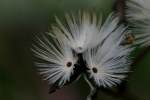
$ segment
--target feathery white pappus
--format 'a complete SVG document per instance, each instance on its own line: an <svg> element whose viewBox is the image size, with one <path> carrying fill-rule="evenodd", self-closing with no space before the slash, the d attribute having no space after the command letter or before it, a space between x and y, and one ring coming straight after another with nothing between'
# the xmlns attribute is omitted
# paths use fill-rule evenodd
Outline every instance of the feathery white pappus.
<svg viewBox="0 0 150 100"><path fill-rule="evenodd" d="M93 13L83 12L82 15L80 11L79 13L76 17L74 14L66 14L65 19L66 19L66 23L64 23L64 24L56 17L57 26L52 26L52 32L57 35L58 38L61 38L64 37L65 41L67 41L72 48L78 53L82 53L87 50L87 49L92 48L96 46L104 40L109 34L113 29L116 24L117 21L118 23L118 18L113 18L111 15L102 27L102 17L97 18L96 14ZM60 33L62 36L60 37ZM65 25L66 24L66 27Z"/></svg>
<svg viewBox="0 0 150 100"><path fill-rule="evenodd" d="M38 62L35 64L39 67L38 70L39 70L41 75L47 80L48 80L50 85L55 84L56 84L60 87L61 87L66 84L65 83L69 82L70 78L70 76L74 73L73 68L74 70L74 65L77 61L78 57L74 54L73 53L71 49L68 45L68 44L63 41L63 39L59 39L54 35L50 34L52 33L46 33L50 36L49 38L43 35L43 36L36 39L37 41L36 40L37 45L34 44L32 50L37 58L41 59L42 60L46 62Z"/></svg>
<svg viewBox="0 0 150 100"><path fill-rule="evenodd" d="M150 0L127 0L126 5L127 5L126 14L127 19L129 23L130 23L133 30L134 33L135 31L135 40L136 38L135 44L140 44L142 46L150 46L150 7L149 3L150 5Z"/></svg>
<svg viewBox="0 0 150 100"><path fill-rule="evenodd" d="M129 68L131 60L130 61L129 56L130 52L134 49L129 46L130 45L126 46L121 45L122 41L124 41L125 35L125 33L127 33L126 27L123 25L118 26L118 21L114 21L115 25L112 25L112 29L108 29L106 30L111 30L113 31L109 31L108 35L104 40L103 38L103 42L98 45L97 47L90 49L88 49L84 54L83 52L83 57L87 64L87 66L89 69L87 77L88 78L93 81L96 86L101 87L111 87L116 85L120 83L126 76L129 71ZM112 19L112 15L110 15L107 20L104 24L112 23L113 20L110 20L111 17ZM104 27L103 25L102 27ZM105 28L107 28L106 26ZM109 28L111 28L110 26Z"/></svg>
<svg viewBox="0 0 150 100"><path fill-rule="evenodd" d="M42 37L38 37L36 43L38 44L33 44L32 50L37 58L38 58L45 62L37 62L36 64L39 68L40 74L47 80L48 80L50 85L54 84L59 87L61 87L67 83L71 80L76 78L76 76L84 72L87 76L87 79L92 80L99 87L101 86L106 87L110 87L119 84L126 76L129 71L129 67L130 63L129 54L134 49L129 46L131 45L121 45L125 39L125 35L128 34L127 28L123 25L119 25L119 19L112 12L108 17L103 23L101 18L98 19L95 14L91 14L87 12L83 12L83 14L80 12L78 16L73 15L66 15L66 23L63 24L57 17L56 19L57 25L52 25L52 29L50 33L47 33L48 37L44 35ZM78 67L75 67L77 63ZM70 77L73 75L73 78Z"/></svg>
<svg viewBox="0 0 150 100"><path fill-rule="evenodd" d="M150 18L150 13L149 9L150 11L150 6L149 5L150 1L148 0L127 0L126 2L127 8L126 6L127 12L126 10L127 15L126 16L134 20L141 20Z"/></svg>

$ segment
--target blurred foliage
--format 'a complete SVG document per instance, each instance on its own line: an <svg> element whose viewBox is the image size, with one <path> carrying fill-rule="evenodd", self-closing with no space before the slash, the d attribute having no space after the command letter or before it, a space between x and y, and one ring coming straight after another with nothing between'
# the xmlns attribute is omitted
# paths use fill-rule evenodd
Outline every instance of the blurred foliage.
<svg viewBox="0 0 150 100"><path fill-rule="evenodd" d="M36 68L33 64L30 48L32 41L32 37L36 34L47 32L49 29L50 24L55 22L54 18L55 14L57 16L62 17L64 13L72 11L75 12L79 10L87 10L94 11L97 13L102 13L104 17L108 15L108 13L112 11L113 0L0 0L0 99L3 100L84 100L87 94L89 89L87 84L81 79L76 83L62 89L51 95L48 94L48 87L47 82L41 80L39 76L36 72ZM140 62L139 60L137 65L136 63L135 69L128 81L129 91L136 95L139 100L150 100L150 79L149 75L150 71L150 52L147 52ZM98 97L103 100L108 100L112 99L116 100L122 100L121 98L117 98L106 94L102 92L100 92ZM139 51L134 55L138 55L140 53L140 49Z"/></svg>

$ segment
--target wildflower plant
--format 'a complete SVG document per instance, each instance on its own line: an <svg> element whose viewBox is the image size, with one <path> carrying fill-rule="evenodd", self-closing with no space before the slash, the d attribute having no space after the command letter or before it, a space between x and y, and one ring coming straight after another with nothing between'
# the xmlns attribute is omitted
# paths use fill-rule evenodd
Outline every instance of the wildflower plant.
<svg viewBox="0 0 150 100"><path fill-rule="evenodd" d="M129 32L126 26L122 24L119 24L119 18L113 13L110 14L107 19L103 23L101 15L99 18L95 13L83 12L79 12L77 16L73 14L65 14L65 23L61 22L56 16L56 25L52 25L52 30L41 37L37 37L36 42L33 46L32 50L34 54L37 58L42 60L44 62L35 62L41 75L43 76L45 80L48 80L50 87L50 93L51 93L64 86L73 82L78 79L82 74L91 88L91 92L87 99L88 100L92 100L94 94L95 94L96 90L102 87L106 88L110 88L117 85L121 83L127 75L130 70L131 59L130 58L130 54L134 49L131 44L124 44L126 40L126 36Z"/></svg>

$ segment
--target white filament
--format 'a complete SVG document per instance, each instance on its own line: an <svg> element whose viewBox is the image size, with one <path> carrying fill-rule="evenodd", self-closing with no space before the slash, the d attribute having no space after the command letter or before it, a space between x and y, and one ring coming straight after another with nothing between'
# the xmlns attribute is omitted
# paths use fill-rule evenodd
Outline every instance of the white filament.
<svg viewBox="0 0 150 100"><path fill-rule="evenodd" d="M150 7L149 3L150 5L150 0L127 0L127 7L126 14L128 22L132 24L133 29L136 34L135 35L135 39L138 40L134 43L136 44L141 44L141 46L150 46Z"/></svg>
<svg viewBox="0 0 150 100"><path fill-rule="evenodd" d="M90 74L90 78L93 79L93 80L98 87L102 86L105 87L111 87L118 84L126 77L126 73L129 72L129 68L130 62L129 55L130 53L133 49L128 46L122 46L120 45L124 38L126 28L122 25L118 26L118 22L117 20L111 20L109 19L113 17L109 17L102 27L106 26L106 22L108 26L109 24L107 23L112 23L112 21L114 21L115 24L111 25L108 30L112 30L107 32L107 37L103 38L103 43L99 44L97 47L90 49L87 50L83 55L89 69L90 69L88 73ZM94 67L97 71L98 72L94 72L93 69ZM101 37L104 37L102 36L106 34L101 34ZM105 28L106 30L106 27Z"/></svg>
<svg viewBox="0 0 150 100"><path fill-rule="evenodd" d="M48 39L46 36L42 36L44 37L37 38L37 45L33 45L32 51L36 54L34 55L45 62L36 63L36 64L39 68L38 70L39 70L41 75L44 76L45 79L49 81L49 84L54 84L58 83L58 86L62 86L71 79L70 78L70 77L73 73L74 64L77 62L77 57L74 55L73 54L71 48L65 43L61 40L59 40L54 36ZM67 64L69 62L71 62L71 66L68 67ZM54 40L53 41L53 42L50 41ZM52 33L47 33L50 34Z"/></svg>

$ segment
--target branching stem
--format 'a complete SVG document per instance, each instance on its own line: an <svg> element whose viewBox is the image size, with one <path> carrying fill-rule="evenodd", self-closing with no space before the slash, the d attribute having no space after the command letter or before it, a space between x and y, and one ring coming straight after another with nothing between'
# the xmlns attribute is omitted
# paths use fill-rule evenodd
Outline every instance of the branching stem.
<svg viewBox="0 0 150 100"><path fill-rule="evenodd" d="M87 95L87 100L95 100L97 96L98 90L97 88L92 85L86 77L85 75L84 77L86 81L90 87L90 92L88 96Z"/></svg>

